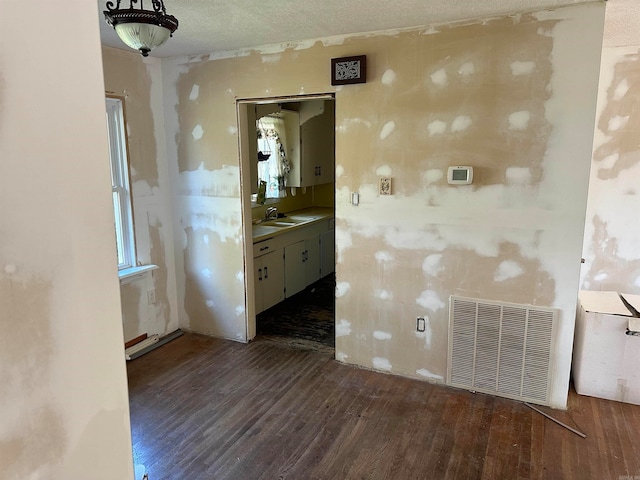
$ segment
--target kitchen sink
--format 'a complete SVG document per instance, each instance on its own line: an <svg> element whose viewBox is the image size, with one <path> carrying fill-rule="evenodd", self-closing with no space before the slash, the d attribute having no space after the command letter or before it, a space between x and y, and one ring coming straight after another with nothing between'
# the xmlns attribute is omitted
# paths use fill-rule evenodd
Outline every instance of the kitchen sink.
<svg viewBox="0 0 640 480"><path fill-rule="evenodd" d="M278 219L265 222L261 223L266 226L288 227L302 223L305 221L299 219L285 218L280 218Z"/></svg>

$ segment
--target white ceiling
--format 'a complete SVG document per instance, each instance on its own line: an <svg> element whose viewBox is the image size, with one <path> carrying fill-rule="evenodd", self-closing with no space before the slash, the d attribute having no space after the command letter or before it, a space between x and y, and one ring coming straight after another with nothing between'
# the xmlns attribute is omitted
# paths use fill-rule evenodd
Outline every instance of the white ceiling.
<svg viewBox="0 0 640 480"><path fill-rule="evenodd" d="M152 56L165 57L235 51L243 48L357 33L434 24L458 20L545 9L596 0L334 0L224 0L165 0L166 12L179 18L179 27L171 40L151 53ZM607 10L615 20L615 27L609 30L615 44L629 44L628 35L640 36L640 0L609 0ZM102 44L119 48L126 48L105 21L102 12L105 8L106 0L97 0ZM143 0L146 8L150 8L150 0ZM122 0L122 4L128 6L130 0Z"/></svg>

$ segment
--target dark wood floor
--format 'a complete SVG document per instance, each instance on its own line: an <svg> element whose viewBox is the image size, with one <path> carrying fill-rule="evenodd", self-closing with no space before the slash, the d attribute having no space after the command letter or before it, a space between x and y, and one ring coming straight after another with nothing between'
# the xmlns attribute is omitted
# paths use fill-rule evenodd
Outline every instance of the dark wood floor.
<svg viewBox="0 0 640 480"><path fill-rule="evenodd" d="M335 275L331 274L316 282L302 291L258 315L256 319L257 335L281 336L313 341L333 348L335 344Z"/></svg>
<svg viewBox="0 0 640 480"><path fill-rule="evenodd" d="M640 479L640 407L570 394L568 412L544 409L558 419L586 433L586 440L554 423L518 402L444 387L342 365L331 359L331 347L305 348L274 337L263 337L247 345L190 334L185 335L128 364L132 429L135 462L146 465L150 480L242 479L614 479Z"/></svg>

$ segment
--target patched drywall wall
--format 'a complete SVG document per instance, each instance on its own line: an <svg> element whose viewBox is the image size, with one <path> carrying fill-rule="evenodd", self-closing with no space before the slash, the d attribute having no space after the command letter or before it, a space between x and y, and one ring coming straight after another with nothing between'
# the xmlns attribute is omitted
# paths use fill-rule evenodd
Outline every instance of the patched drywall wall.
<svg viewBox="0 0 640 480"><path fill-rule="evenodd" d="M567 394L601 45L604 1L555 10L455 24L270 47L240 53L234 58L193 57L163 60L167 135L177 140L167 153L179 191L176 223L179 302L181 323L200 331L246 341L245 295L241 276L244 253L236 108L236 100L329 92L330 58L366 53L368 84L336 88L336 246L337 250L336 357L340 361L432 381L442 381L446 377L448 302L451 294L552 307L560 310L551 404L564 408ZM474 165L474 185L450 186L445 182L448 165ZM378 196L379 176L392 177L393 195ZM416 333L416 316L427 317L427 332ZM350 205L351 192L360 192L360 206Z"/></svg>
<svg viewBox="0 0 640 480"><path fill-rule="evenodd" d="M80 1L70 10L42 1L36 10L31 3L0 0L0 135L0 361L0 412L0 475L4 480L93 478L133 480L133 471L127 388L113 224L104 101L104 93L95 4ZM15 38L25 32L17 18L29 18L30 32L15 49ZM57 28L67 21L84 27L74 31Z"/></svg>
<svg viewBox="0 0 640 480"><path fill-rule="evenodd" d="M637 213L640 209L640 188L637 181L640 176L640 144L639 140L640 124L640 44L621 47L604 47L602 55L601 77L588 205L583 256L586 260L582 270L582 288L588 290L608 290L636 294L640 293L640 227L636 223Z"/></svg>
<svg viewBox="0 0 640 480"><path fill-rule="evenodd" d="M175 279L175 271L171 193L166 155L162 90L161 62L153 57L144 58L135 52L103 47L102 54L106 92L124 99L127 141L129 157L137 263L141 265L153 264L160 267L132 283L125 284L121 286L123 327L126 342L144 333L165 335L179 328ZM155 291L155 303L149 303L149 291Z"/></svg>

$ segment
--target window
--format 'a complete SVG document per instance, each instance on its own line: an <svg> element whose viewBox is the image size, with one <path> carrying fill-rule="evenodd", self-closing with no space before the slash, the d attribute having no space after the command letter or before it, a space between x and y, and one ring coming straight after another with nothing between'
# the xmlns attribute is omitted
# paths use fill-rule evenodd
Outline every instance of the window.
<svg viewBox="0 0 640 480"><path fill-rule="evenodd" d="M286 136L285 119L271 116L266 116L261 118L257 121L258 175L259 184L264 182L265 198L281 198L286 197L285 181L286 175L290 172L291 168L290 164L286 156Z"/></svg>
<svg viewBox="0 0 640 480"><path fill-rule="evenodd" d="M123 103L120 98L106 97L106 112L108 135L109 152L111 168L112 193L114 212L114 218L118 266L120 270L136 266L135 246L133 226L133 220L129 179L129 171L127 149L125 138Z"/></svg>

